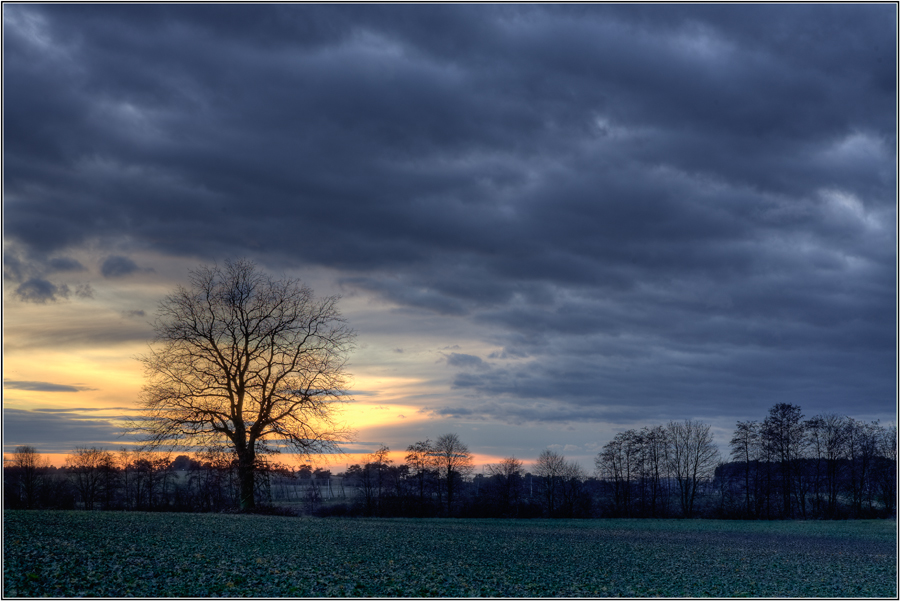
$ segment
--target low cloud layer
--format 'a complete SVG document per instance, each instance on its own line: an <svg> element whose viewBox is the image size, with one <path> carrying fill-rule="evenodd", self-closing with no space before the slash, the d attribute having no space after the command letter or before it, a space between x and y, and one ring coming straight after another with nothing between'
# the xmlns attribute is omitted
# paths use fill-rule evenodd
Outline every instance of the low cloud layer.
<svg viewBox="0 0 900 601"><path fill-rule="evenodd" d="M133 436L126 433L121 425L117 425L116 420L122 417L89 417L80 409L65 411L36 411L8 408L4 408L4 451L9 452L19 445L35 445L41 453L67 453L76 447L97 447L112 450L134 444L138 440Z"/></svg>
<svg viewBox="0 0 900 601"><path fill-rule="evenodd" d="M346 290L384 302L395 310L463 324L491 351L444 353L444 397L425 409L432 415L515 423L718 417L759 419L774 402L794 402L815 411L892 415L895 396L896 6L870 5L354 5L9 5L4 8L6 278L14 283L17 301L54 305L91 276L121 284L152 273L136 252L208 261L248 255L274 271L328 268ZM90 248L96 264L71 258ZM435 350L457 341L433 340Z"/></svg>

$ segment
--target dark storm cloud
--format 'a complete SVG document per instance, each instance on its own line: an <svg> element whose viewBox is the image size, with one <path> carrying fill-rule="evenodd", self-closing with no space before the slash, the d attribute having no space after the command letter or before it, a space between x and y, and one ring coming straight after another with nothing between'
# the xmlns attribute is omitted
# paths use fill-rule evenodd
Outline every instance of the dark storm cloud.
<svg viewBox="0 0 900 601"><path fill-rule="evenodd" d="M410 310L475 321L499 348L490 365L456 361L455 390L470 395L464 409L514 419L575 419L620 415L618 405L728 412L752 402L757 414L777 399L837 408L843 401L890 413L894 397L896 6L836 5L321 6L5 5L5 235L13 255L3 273L21 285L39 277L22 298L51 300L61 295L43 271L30 273L26 266L90 243L105 249L104 276L128 275L139 267L118 252L130 245L213 261L248 254L272 268L324 265L342 272L343 285L367 290Z"/></svg>

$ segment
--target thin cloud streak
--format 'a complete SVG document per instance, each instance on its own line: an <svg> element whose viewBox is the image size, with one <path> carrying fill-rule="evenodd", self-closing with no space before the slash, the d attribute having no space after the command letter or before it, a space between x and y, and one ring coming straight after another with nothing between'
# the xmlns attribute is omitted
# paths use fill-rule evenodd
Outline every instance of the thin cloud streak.
<svg viewBox="0 0 900 601"><path fill-rule="evenodd" d="M3 389L22 390L44 392L76 392L96 389L80 385L72 385L56 384L47 382L27 381L16 381L3 379Z"/></svg>

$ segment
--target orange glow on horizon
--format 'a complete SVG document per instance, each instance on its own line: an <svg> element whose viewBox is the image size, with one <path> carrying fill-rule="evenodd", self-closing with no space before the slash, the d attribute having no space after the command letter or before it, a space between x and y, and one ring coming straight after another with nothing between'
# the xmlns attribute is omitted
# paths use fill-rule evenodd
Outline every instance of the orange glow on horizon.
<svg viewBox="0 0 900 601"><path fill-rule="evenodd" d="M372 453L323 454L308 458L303 456L285 453L266 456L270 463L280 463L295 469L304 464L311 465L313 469L320 468L329 470L335 474L343 472L351 466L357 464L361 466L373 459ZM473 475L483 472L487 475L486 464L497 464L504 458L485 454L473 453ZM64 467L71 452L65 453L41 453L39 448L38 453L52 466L59 468ZM391 450L388 454L390 465L395 466L405 465L406 450ZM179 451L168 453L161 452L157 454L168 454L172 460L182 454L196 459L196 453ZM113 454L118 461L122 447L104 449ZM3 459L4 465L9 465L12 458L12 453L3 453ZM533 462L523 461L523 470L528 471Z"/></svg>

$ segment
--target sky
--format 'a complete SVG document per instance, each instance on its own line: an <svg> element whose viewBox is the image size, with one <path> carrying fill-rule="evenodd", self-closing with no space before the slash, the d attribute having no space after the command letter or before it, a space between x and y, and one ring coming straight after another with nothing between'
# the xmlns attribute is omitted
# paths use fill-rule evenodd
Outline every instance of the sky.
<svg viewBox="0 0 900 601"><path fill-rule="evenodd" d="M510 455L531 462L547 447L590 469L599 450L620 431L689 419L707 422L725 453L737 420L763 420L774 403L796 403L807 418L825 412L896 423L897 147L897 6L892 4L762 5L6 5L3 15L3 449L28 444L52 456L86 445L118 450L135 439L121 433L122 419L134 414L144 375L137 357L147 351L157 304L197 267L246 257L276 277L300 278L322 296L339 294L341 311L358 335L350 360L354 397L342 414L357 433L338 469L385 445L398 452L415 442L454 431L475 455L477 467Z"/></svg>

